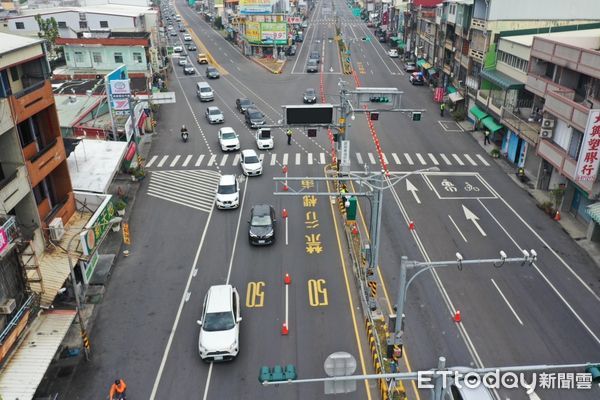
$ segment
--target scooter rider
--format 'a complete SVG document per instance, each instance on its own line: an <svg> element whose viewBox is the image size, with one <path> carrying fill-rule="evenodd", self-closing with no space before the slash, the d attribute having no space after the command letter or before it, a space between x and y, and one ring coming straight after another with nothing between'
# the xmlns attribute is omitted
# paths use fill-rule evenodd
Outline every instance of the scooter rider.
<svg viewBox="0 0 600 400"><path fill-rule="evenodd" d="M188 132L186 127L184 126L186 125L182 125L181 132L181 136L184 141L187 141L188 136Z"/></svg>

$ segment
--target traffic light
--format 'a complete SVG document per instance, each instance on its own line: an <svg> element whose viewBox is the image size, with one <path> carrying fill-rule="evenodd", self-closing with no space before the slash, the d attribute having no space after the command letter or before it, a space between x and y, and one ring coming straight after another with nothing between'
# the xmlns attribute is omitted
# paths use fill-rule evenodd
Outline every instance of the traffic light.
<svg viewBox="0 0 600 400"><path fill-rule="evenodd" d="M423 113L419 112L412 112L412 121L420 121L421 119L421 114Z"/></svg>
<svg viewBox="0 0 600 400"><path fill-rule="evenodd" d="M377 103L389 103L390 101L391 100L387 97L383 96L372 96L368 99L372 102Z"/></svg>
<svg viewBox="0 0 600 400"><path fill-rule="evenodd" d="M334 142L338 142L339 140L339 133L335 132L333 134L333 140Z"/></svg>
<svg viewBox="0 0 600 400"><path fill-rule="evenodd" d="M307 129L307 137L308 137L312 138L317 137L317 129L315 128L311 128Z"/></svg>
<svg viewBox="0 0 600 400"><path fill-rule="evenodd" d="M348 221L355 221L356 219L357 207L357 198L354 196L350 196L352 197L347 198L346 215Z"/></svg>
<svg viewBox="0 0 600 400"><path fill-rule="evenodd" d="M379 117L379 113L377 112L371 112L370 115L370 120L373 121L378 121Z"/></svg>
<svg viewBox="0 0 600 400"><path fill-rule="evenodd" d="M281 382L291 380L295 380L297 377L296 369L293 365L289 364L284 368L280 365L276 365L272 368L263 365L260 369L258 379L260 383L266 382Z"/></svg>

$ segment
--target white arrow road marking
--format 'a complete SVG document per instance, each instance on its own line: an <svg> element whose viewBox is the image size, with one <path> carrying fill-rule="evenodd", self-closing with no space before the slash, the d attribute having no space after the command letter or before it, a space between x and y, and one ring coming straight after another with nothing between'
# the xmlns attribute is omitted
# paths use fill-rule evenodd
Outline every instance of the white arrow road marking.
<svg viewBox="0 0 600 400"><path fill-rule="evenodd" d="M406 187L407 191L410 191L418 204L421 204L421 202L416 192L419 190L407 179L405 179L406 181Z"/></svg>
<svg viewBox="0 0 600 400"><path fill-rule="evenodd" d="M479 216L478 218L473 212L463 205L462 206L465 216L466 220L471 220L475 226L484 237L488 235L485 232L481 227L477 221L479 220Z"/></svg>

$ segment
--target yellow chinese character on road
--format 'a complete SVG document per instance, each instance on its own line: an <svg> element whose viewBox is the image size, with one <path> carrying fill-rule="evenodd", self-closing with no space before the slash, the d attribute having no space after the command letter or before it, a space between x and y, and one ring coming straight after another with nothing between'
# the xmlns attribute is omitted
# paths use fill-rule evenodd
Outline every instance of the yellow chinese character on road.
<svg viewBox="0 0 600 400"><path fill-rule="evenodd" d="M303 206L306 207L315 207L317 203L317 199L316 196L312 195L306 195L304 196L303 197Z"/></svg>
<svg viewBox="0 0 600 400"><path fill-rule="evenodd" d="M314 181L312 180L302 180L301 183L301 187L304 189L309 189L314 187Z"/></svg>
<svg viewBox="0 0 600 400"><path fill-rule="evenodd" d="M314 229L318 227L319 225L317 215L318 214L314 211L310 211L306 212L305 224L308 229Z"/></svg>
<svg viewBox="0 0 600 400"><path fill-rule="evenodd" d="M306 243L306 252L310 254L315 254L313 253L320 254L323 250L323 248L320 241L320 234L312 234L308 235L305 235Z"/></svg>

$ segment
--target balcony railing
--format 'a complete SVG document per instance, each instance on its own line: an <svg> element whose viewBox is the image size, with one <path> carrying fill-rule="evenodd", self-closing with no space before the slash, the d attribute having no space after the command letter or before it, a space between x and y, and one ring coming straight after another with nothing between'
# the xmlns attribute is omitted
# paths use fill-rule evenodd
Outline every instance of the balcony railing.
<svg viewBox="0 0 600 400"><path fill-rule="evenodd" d="M24 89L14 94L15 98L19 99L20 98L37 90L43 87L45 82L45 80L39 80L34 83L29 85Z"/></svg>
<svg viewBox="0 0 600 400"><path fill-rule="evenodd" d="M34 187L51 172L62 162L66 159L66 156L62 137L56 137L50 144L46 146L29 160L26 161L28 172L32 187Z"/></svg>
<svg viewBox="0 0 600 400"><path fill-rule="evenodd" d="M9 175L0 182L0 214L8 214L30 191L29 183L24 165L20 165Z"/></svg>
<svg viewBox="0 0 600 400"><path fill-rule="evenodd" d="M535 145L539 140L539 135L541 124L539 123L527 121L520 116L525 112L527 116L527 111L519 111L521 109L517 109L518 114L511 112L507 108L503 108L502 111L501 122L515 132L523 136L526 140Z"/></svg>
<svg viewBox="0 0 600 400"><path fill-rule="evenodd" d="M25 329L29 320L29 316L36 299L35 295L31 295L29 297L12 318L0 334L0 362L4 361L4 360L20 337L21 334Z"/></svg>
<svg viewBox="0 0 600 400"><path fill-rule="evenodd" d="M3 240L5 235L7 242L0 242L0 256L7 252L11 246L12 243L17 239L19 235L19 231L16 222L16 217L9 215L0 216L0 234Z"/></svg>

